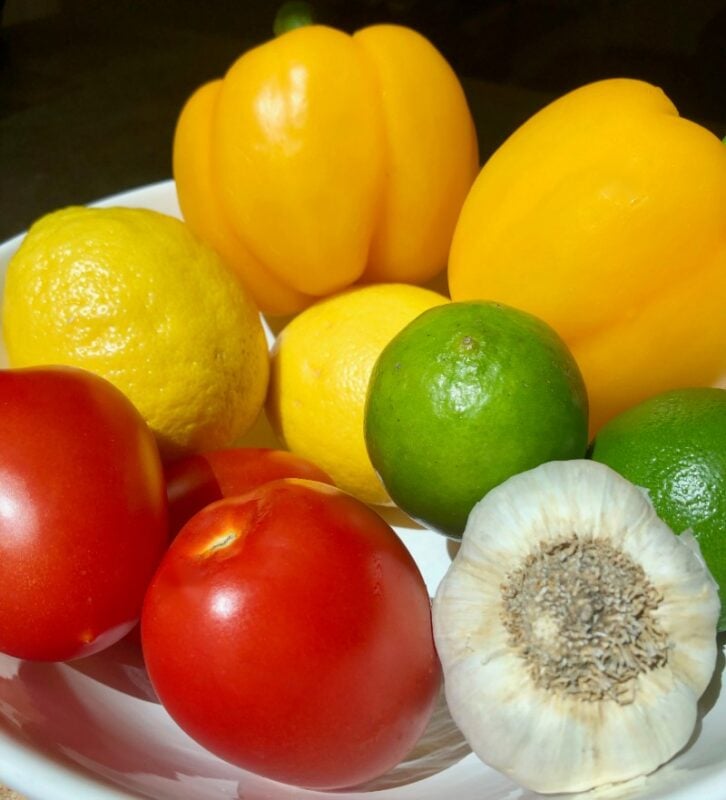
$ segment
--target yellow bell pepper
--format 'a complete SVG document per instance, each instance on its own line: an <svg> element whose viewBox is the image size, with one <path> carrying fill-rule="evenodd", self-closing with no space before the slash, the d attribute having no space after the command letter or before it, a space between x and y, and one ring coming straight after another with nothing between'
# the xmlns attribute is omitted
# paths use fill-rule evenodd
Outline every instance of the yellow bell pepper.
<svg viewBox="0 0 726 800"><path fill-rule="evenodd" d="M726 385L726 148L712 132L682 117L660 88L632 79L610 79L587 85L560 98L527 120L485 163L466 200L454 234L448 269L449 289L453 300L492 299L529 311L550 323L568 343L582 370L590 394L592 431L623 409L662 390L691 385Z"/></svg>
<svg viewBox="0 0 726 800"><path fill-rule="evenodd" d="M462 87L445 59L426 39L405 26L373 25L350 35L325 26L313 25L294 29L242 55L223 78L198 88L182 109L174 138L173 167L181 211L188 225L238 271L262 310L271 314L292 314L317 299L358 282L425 282L445 268L453 230L461 205L479 169L476 133Z"/></svg>

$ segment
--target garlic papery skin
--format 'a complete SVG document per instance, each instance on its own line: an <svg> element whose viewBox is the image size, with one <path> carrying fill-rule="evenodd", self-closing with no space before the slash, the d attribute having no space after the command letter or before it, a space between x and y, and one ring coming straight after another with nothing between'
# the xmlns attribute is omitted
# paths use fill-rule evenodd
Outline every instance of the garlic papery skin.
<svg viewBox="0 0 726 800"><path fill-rule="evenodd" d="M472 510L458 552L438 588L433 603L434 637L443 668L446 699L452 716L478 758L527 788L544 793L582 791L648 774L685 747L697 722L697 702L713 676L717 655L716 628L719 610L718 591L692 536L679 537L657 517L646 493L606 466L586 459L548 463L513 477L487 494Z"/></svg>

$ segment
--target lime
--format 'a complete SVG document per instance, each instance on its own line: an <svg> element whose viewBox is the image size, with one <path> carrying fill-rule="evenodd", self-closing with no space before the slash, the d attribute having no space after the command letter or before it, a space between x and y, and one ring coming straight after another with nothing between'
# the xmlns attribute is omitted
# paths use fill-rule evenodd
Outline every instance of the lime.
<svg viewBox="0 0 726 800"><path fill-rule="evenodd" d="M719 587L722 602L726 592L726 390L718 388L695 387L668 391L650 398L615 417L599 430L590 448L590 457L606 464L634 483L646 489L659 516L678 534L689 528L698 540L704 559ZM718 630L726 630L726 612L723 601Z"/></svg>
<svg viewBox="0 0 726 800"><path fill-rule="evenodd" d="M463 531L470 510L488 491L512 475L551 460L583 457L587 446L588 419L586 390L578 367L565 344L551 327L530 314L494 302L472 301L444 305L425 312L408 325L385 347L376 363L369 384L365 414L365 435L369 457L393 500L409 515L426 525L457 539Z"/></svg>

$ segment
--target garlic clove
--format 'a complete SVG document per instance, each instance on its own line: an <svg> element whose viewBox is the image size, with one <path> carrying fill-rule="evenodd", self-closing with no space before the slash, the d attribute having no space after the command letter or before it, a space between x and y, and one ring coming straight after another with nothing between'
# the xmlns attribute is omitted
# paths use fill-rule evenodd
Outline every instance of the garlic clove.
<svg viewBox="0 0 726 800"><path fill-rule="evenodd" d="M542 792L580 791L650 773L688 743L697 721L697 701L711 679L716 661L716 626L719 610L717 587L698 552L697 541L676 536L656 515L646 494L604 465L586 460L551 462L514 477L490 492L471 512L460 549L438 589L433 605L434 636L444 671L446 698L453 718L479 758L531 789Z"/></svg>

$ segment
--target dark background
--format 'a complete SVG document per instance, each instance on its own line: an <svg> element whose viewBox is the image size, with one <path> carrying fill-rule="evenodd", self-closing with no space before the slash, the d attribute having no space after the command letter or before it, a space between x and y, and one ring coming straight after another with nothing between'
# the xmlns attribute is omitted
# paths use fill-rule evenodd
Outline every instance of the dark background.
<svg viewBox="0 0 726 800"><path fill-rule="evenodd" d="M245 49L270 37L278 2L215 0L3 0L0 43L0 241L23 230L40 214L71 203L84 203L129 188L171 177L171 141L176 117L184 100L200 83L222 74ZM313 3L317 20L349 31L374 22L392 21L417 28L443 52L462 79L476 121L483 160L524 119L556 96L583 83L603 77L625 76L646 79L662 87L684 115L701 122L722 137L726 132L726 2L722 0L592 0L507 0L448 2L436 0L323 0Z"/></svg>

